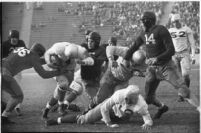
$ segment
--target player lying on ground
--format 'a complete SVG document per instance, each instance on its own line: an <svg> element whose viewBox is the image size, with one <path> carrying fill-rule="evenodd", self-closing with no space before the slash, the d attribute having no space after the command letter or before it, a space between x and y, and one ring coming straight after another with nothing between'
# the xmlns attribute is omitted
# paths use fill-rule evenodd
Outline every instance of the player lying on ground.
<svg viewBox="0 0 201 133"><path fill-rule="evenodd" d="M152 104L158 107L158 111L154 117L156 119L160 118L162 114L168 111L168 106L165 105L156 98L156 94L155 93L160 81L165 80L172 84L174 88L178 90L180 96L182 97L192 105L198 109L196 110L200 110L198 101L194 94L191 92L190 94L190 89L189 89L180 75L175 64L172 60L172 56L176 53L175 52L172 40L170 34L166 28L164 26L160 25L156 25L156 18L155 13L146 11L147 12L144 12L141 19L144 26L145 30L138 36L133 44L127 52L124 58L126 63L130 64L129 63L132 58L133 53L137 50L138 50L141 45L146 44L145 46L146 58L146 63L148 66L146 70L145 85L145 97L147 104Z"/></svg>
<svg viewBox="0 0 201 133"><path fill-rule="evenodd" d="M112 118L117 119L117 118L122 119L120 118L129 120L129 118L134 114L132 113L137 113L141 115L144 121L144 123L142 126L143 129L150 129L150 128L153 124L153 122L148 111L148 106L145 101L143 97L139 94L139 90L138 86L134 85L129 85L128 87L120 90L118 90L109 98L104 101L100 104L83 115L71 114L73 115L67 115L63 117L59 117L56 119L51 119L46 121L46 126L57 125L63 123L68 123L87 124L87 123L91 124L101 120L102 119L107 126L110 127L118 127L120 126L113 121L111 121Z"/></svg>
<svg viewBox="0 0 201 133"><path fill-rule="evenodd" d="M11 97L8 102L5 109L2 114L1 119L3 124L8 123L12 123L8 118L8 117L11 113L17 104L22 102L24 96L22 91L20 87L16 81L13 77L18 73L26 69L32 68L33 67L38 74L43 78L49 78L59 75L66 71L62 70L46 71L42 66L42 62L40 57L42 57L43 56L45 52L45 48L40 44L34 44L31 48L30 50L23 47L17 49L12 52L8 57L3 59L2 62L2 90L6 91L7 93L11 95Z"/></svg>
<svg viewBox="0 0 201 133"><path fill-rule="evenodd" d="M74 77L74 72L76 65L76 59L82 60L87 63L90 58L86 49L85 48L75 44L67 42L58 42L60 43L56 43L50 48L49 48L45 54L45 58L46 62L50 68L61 67L66 70L66 73L64 73L60 75L55 77L57 84L53 95L50 100L47 104L45 110L44 108L42 117L45 118L47 118L49 110L55 105L58 103L59 105L59 113L62 115L66 113L64 108L69 108L64 105L64 98L67 91L69 91L76 95L80 95L82 93L82 89L76 88L75 87L73 88L69 87ZM52 59L52 55L57 55L61 61L66 62L60 66L59 64L61 64L56 60ZM52 66L53 62L57 63L54 66L53 64Z"/></svg>
<svg viewBox="0 0 201 133"><path fill-rule="evenodd" d="M125 88L122 86L128 86L128 81L134 76L144 76L143 71L145 71L146 67L145 62L145 55L144 50L140 50L136 51L133 55L132 61L131 61L129 66L125 66L123 63L123 61L122 57L124 57L128 49L128 47L112 46L107 46L106 51L107 57L109 61L109 65L100 82L100 86L98 91L96 95L91 102L89 106L89 109L92 108L103 101L107 98L111 96L114 92L115 91L115 87L121 88ZM119 58L116 62L114 58L114 57L119 55Z"/></svg>

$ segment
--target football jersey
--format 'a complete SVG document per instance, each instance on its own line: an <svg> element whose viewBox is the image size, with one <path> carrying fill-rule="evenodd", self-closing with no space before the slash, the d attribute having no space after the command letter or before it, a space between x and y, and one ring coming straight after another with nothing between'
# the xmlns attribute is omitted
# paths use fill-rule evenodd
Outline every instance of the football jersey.
<svg viewBox="0 0 201 133"><path fill-rule="evenodd" d="M188 48L188 34L192 34L192 30L188 27L186 26L182 27L180 29L174 28L170 28L169 31L172 38L175 49L176 52L180 52L184 50L187 50Z"/></svg>
<svg viewBox="0 0 201 133"><path fill-rule="evenodd" d="M13 75L11 76L15 76L18 73L25 69L29 69L29 68L33 67L33 62L35 59L33 53L29 50L23 47L21 47L19 48L12 51L14 52L11 52L11 53L8 57L3 59L3 62L2 67L6 67L10 72Z"/></svg>
<svg viewBox="0 0 201 133"><path fill-rule="evenodd" d="M63 60L64 61L66 61L66 69L70 70L74 70L75 66L76 66L75 59L76 58L71 58L69 62L68 58L69 60L69 57L65 55L65 49L66 49L69 47L67 46L74 45L76 46L76 44L74 44L67 42L59 42L54 44L53 45L53 46L47 50L47 52L45 54L45 58L47 61L46 55L50 55L55 54L59 56L59 58ZM76 50L75 52L77 52Z"/></svg>
<svg viewBox="0 0 201 133"><path fill-rule="evenodd" d="M2 58L4 58L8 56L13 50L18 48L21 47L25 47L26 48L25 44L23 40L19 40L17 44L16 45L12 45L10 42L10 40L8 40L2 43Z"/></svg>
<svg viewBox="0 0 201 133"><path fill-rule="evenodd" d="M88 53L89 53L90 57L92 57L94 61L94 65L90 66L87 66L81 65L81 75L82 79L87 80L99 80L101 73L102 69L102 65L104 61L107 61L106 52L105 48L104 47L100 47L100 45L98 48L94 49L89 49L87 44L82 44L81 46L87 49Z"/></svg>
<svg viewBox="0 0 201 133"><path fill-rule="evenodd" d="M154 25L154 26L147 31L148 32L143 31L136 39L136 40L129 50L128 49L127 53L124 58L127 60L131 59L133 53L137 50L138 50L141 45L145 44L146 57L148 58L152 58L156 57L158 60L157 64L155 65L162 65L170 61L175 52L174 47L170 34L166 28L164 26L160 25Z"/></svg>
<svg viewBox="0 0 201 133"><path fill-rule="evenodd" d="M137 86L131 85L134 86L134 89L128 86L127 88L118 90L109 98L104 101L101 106L101 112L104 122L106 122L106 123L110 121L109 111L111 108L114 112L116 116L121 117L123 116L125 110L128 109L132 110L134 113L138 113L141 114L145 122L146 123L150 123L148 124L152 125L152 120L149 114L148 110L148 106L145 101L143 97L139 94L137 103L134 105L126 105L125 100L126 97L129 92L137 90L136 91L136 92L140 89Z"/></svg>

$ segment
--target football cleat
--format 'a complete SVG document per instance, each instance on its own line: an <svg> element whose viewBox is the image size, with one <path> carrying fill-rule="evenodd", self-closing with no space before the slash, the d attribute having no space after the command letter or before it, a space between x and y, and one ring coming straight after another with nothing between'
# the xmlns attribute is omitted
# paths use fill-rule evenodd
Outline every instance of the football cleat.
<svg viewBox="0 0 201 133"><path fill-rule="evenodd" d="M50 109L46 108L42 110L42 119L47 119L48 117L49 110Z"/></svg>
<svg viewBox="0 0 201 133"><path fill-rule="evenodd" d="M164 113L168 111L169 110L168 106L165 105L161 108L159 108L157 113L155 114L154 119L159 119L162 115Z"/></svg>

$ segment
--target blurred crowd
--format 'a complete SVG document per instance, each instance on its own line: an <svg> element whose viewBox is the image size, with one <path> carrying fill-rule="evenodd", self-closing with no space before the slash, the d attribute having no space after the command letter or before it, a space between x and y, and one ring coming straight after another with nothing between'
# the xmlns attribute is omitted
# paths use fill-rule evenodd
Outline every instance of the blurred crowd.
<svg viewBox="0 0 201 133"><path fill-rule="evenodd" d="M175 4L170 15L169 20L169 24L168 22L167 27L170 28L171 26L171 16L174 14L179 13L181 16L181 21L183 25L184 26L188 26L192 30L194 34L194 38L196 43L196 47L199 48L200 44L200 27L199 22L200 18L200 14L199 12L200 6L198 1L188 1L184 2L175 2Z"/></svg>
<svg viewBox="0 0 201 133"><path fill-rule="evenodd" d="M80 2L76 5L76 9L73 3L66 3L60 7L58 9L59 12L63 12L67 15L89 16L92 16L91 19L83 19L83 22L79 25L80 31L85 31L85 25L101 26L110 25L112 26L112 32L114 36L118 37L118 39L122 39L127 41L128 45L134 40L136 36L140 31L142 29L140 21L141 14L146 10L154 11L156 13L157 19L158 20L159 20L163 12L162 10L164 6L164 2Z"/></svg>

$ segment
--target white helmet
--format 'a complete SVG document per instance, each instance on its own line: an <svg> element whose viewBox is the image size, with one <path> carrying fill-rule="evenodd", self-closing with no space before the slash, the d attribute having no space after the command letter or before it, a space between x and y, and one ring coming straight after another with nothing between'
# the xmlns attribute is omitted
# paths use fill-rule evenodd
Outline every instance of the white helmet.
<svg viewBox="0 0 201 133"><path fill-rule="evenodd" d="M140 50L142 49L135 51L132 56L132 60L134 63L135 64L140 65L144 63L146 58L146 56L144 50Z"/></svg>
<svg viewBox="0 0 201 133"><path fill-rule="evenodd" d="M181 19L180 14L174 14L171 19L171 22L173 22L177 20L180 20Z"/></svg>
<svg viewBox="0 0 201 133"><path fill-rule="evenodd" d="M129 85L127 88L128 91L127 92L125 97L126 99L127 104L136 104L138 100L139 92L139 87L135 85Z"/></svg>

